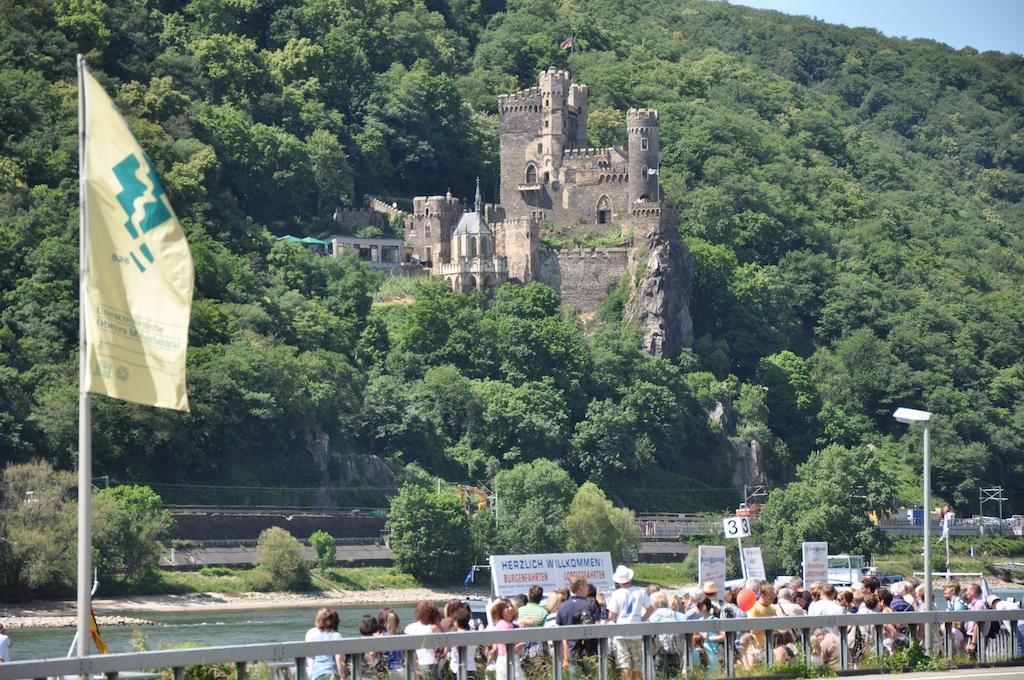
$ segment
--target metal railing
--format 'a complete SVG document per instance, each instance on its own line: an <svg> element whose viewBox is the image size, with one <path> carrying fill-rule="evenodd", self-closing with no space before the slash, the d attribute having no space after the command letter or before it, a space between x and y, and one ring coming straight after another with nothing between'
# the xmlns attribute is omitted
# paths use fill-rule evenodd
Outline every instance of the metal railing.
<svg viewBox="0 0 1024 680"><path fill-rule="evenodd" d="M954 623L997 621L1010 621L1010 635L1002 640L986 640L976 652L979 665L1020 656L1014 633L1017 619L1024 618L1024 610L989 610L976 612L930 612L723 619L659 623L590 625L422 635L345 638L337 641L291 642L157 651L0 663L0 680L100 675L113 680L121 674L169 668L174 679L184 678L185 668L211 664L234 664L238 679L245 678L250 664L264 662L277 666L283 661L293 664L297 680L306 680L306 657L343 654L352 658L352 680L361 680L362 655L371 652L403 651L406 659L406 680L415 680L415 649L446 647L459 649L458 680L466 680L466 647L505 644L509 678L515 678L515 643L597 639L598 643L596 666L598 680L608 680L609 640L612 636L641 636L646 659L653 657L656 635L677 634L684 636L683 658L689 658L694 633L726 633L724 676L735 677L735 641L739 632L767 631L765 664L772 666L771 640L775 630L786 629L796 632L803 642L803 662L811 665L811 632L819 628L839 629L840 668L845 670L854 668L845 640L853 626L869 629L876 656L883 656L883 628L886 624L916 628L915 624L930 624L944 631L936 654L952 660L953 654L951 629ZM555 643L551 674L553 680L563 680L562 645ZM653 664L645 663L643 680L654 680Z"/></svg>

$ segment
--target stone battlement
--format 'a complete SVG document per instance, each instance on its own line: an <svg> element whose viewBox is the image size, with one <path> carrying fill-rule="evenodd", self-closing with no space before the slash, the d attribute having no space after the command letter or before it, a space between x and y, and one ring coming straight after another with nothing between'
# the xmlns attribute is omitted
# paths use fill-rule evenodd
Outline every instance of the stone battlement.
<svg viewBox="0 0 1024 680"><path fill-rule="evenodd" d="M371 210L389 215L391 217L396 217L405 216L407 213L396 206L385 202L375 197L368 195L364 197L364 204Z"/></svg>
<svg viewBox="0 0 1024 680"><path fill-rule="evenodd" d="M543 79L546 75L551 76L569 81L571 81L571 73L569 70L559 69L553 66L539 73L539 78Z"/></svg>
<svg viewBox="0 0 1024 680"><path fill-rule="evenodd" d="M610 156L613 150L613 147L588 147L584 148L572 148L563 150L563 158L567 160L589 158L606 158Z"/></svg>
<svg viewBox="0 0 1024 680"><path fill-rule="evenodd" d="M536 112L540 110L541 102L541 91L539 87L532 87L510 94L499 96L499 112L502 113L526 111L532 111Z"/></svg>
<svg viewBox="0 0 1024 680"><path fill-rule="evenodd" d="M638 204L634 204L631 208L631 215L638 217L643 217L660 216L662 213L662 208L660 203L642 203Z"/></svg>
<svg viewBox="0 0 1024 680"><path fill-rule="evenodd" d="M625 246L602 246L591 248L585 248L581 246L567 249L546 249L551 252L556 258L570 260L574 259L613 258L620 258L629 254L631 247Z"/></svg>
<svg viewBox="0 0 1024 680"><path fill-rule="evenodd" d="M627 125L631 125L635 123L640 124L658 124L660 117L658 109L632 108L627 111Z"/></svg>

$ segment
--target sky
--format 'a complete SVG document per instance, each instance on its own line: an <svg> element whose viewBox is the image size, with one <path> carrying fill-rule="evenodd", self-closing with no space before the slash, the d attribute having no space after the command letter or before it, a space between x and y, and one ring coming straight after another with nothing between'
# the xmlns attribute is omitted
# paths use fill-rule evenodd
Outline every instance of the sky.
<svg viewBox="0 0 1024 680"><path fill-rule="evenodd" d="M833 24L844 24L850 27L871 27L890 37L929 38L949 45L956 49L969 45L981 51L991 50L1024 54L1024 0L730 0L732 4L775 10L788 14L810 16Z"/></svg>

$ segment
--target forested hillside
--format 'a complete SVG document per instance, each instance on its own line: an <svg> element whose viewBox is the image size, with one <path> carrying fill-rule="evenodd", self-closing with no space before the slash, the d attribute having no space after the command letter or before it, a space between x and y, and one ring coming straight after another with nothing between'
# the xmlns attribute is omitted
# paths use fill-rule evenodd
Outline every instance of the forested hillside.
<svg viewBox="0 0 1024 680"><path fill-rule="evenodd" d="M380 502L371 482L389 479L367 456L376 454L400 479L433 476L488 485L498 469L547 457L637 509L719 509L737 501L723 460L726 434L764 442L769 475L784 483L809 456L847 499L868 469L908 503L919 499L920 434L891 420L897 404L934 410L934 485L938 495L970 513L980 484L1003 483L1019 510L1024 478L1024 58L881 36L773 13L696 0L97 0L33 0L0 4L0 461L45 459L62 468L74 467L77 423L77 166L75 52L83 52L151 155L190 240L198 276L189 350L190 415L94 398L95 475L153 485L169 500L235 503L312 500L288 489L327 487L329 499L346 504ZM497 95L534 84L539 69L565 67L590 88L590 140L596 145L622 143L628 106L660 108L665 200L681 206L679 226L694 258L694 347L672 362L645 357L610 301L595 332L585 335L548 288L505 286L493 301L453 295L439 285L416 285L406 291L355 262L315 258L276 235L334 233L329 214L368 192L398 201L429 193L471 194L474 176L490 188L497 171ZM729 404L724 433L706 417L717 401ZM572 35L574 51L558 49Z"/></svg>

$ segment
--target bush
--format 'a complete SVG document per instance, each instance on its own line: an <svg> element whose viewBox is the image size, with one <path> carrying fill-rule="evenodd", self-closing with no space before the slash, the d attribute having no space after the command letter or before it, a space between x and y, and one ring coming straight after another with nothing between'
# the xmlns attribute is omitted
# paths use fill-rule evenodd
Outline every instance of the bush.
<svg viewBox="0 0 1024 680"><path fill-rule="evenodd" d="M231 576L233 573L230 568L213 566L214 567L205 567L201 568L199 573L203 576L208 577L214 577Z"/></svg>
<svg viewBox="0 0 1024 680"><path fill-rule="evenodd" d="M326 569L334 565L336 553L336 541L327 531L319 530L312 533L309 538L310 545L312 546L317 556L316 561L317 566L322 569Z"/></svg>
<svg viewBox="0 0 1024 680"><path fill-rule="evenodd" d="M275 588L287 590L300 589L309 583L309 567L302 544L287 531L279 527L272 527L262 532L259 537L257 547L257 563L270 574L272 583Z"/></svg>

